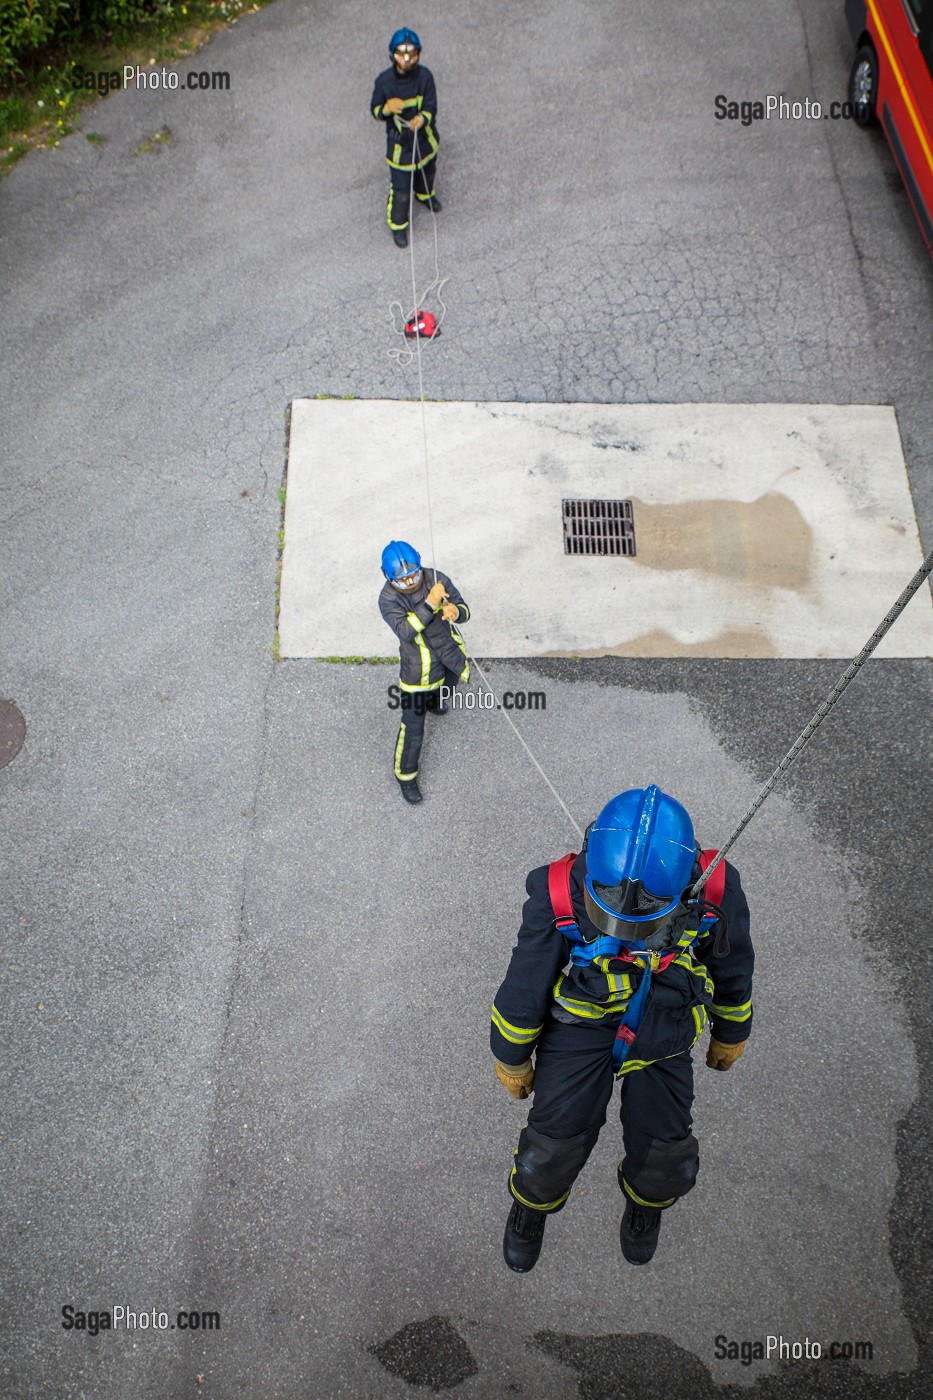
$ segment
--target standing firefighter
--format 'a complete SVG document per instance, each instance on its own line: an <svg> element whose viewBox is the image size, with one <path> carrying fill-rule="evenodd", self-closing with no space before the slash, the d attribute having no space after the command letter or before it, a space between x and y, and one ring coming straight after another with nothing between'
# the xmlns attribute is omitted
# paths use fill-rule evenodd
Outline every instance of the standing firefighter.
<svg viewBox="0 0 933 1400"><path fill-rule="evenodd" d="M386 580L378 599L382 616L398 638L400 645L400 681L402 717L395 749L394 770L403 798L412 805L422 800L418 782L418 765L424 732L426 710L443 716L450 706L437 694L444 685L452 692L458 681L469 680L469 664L463 643L453 624L465 622L470 615L468 606L448 576L439 570L424 571L418 552L405 541L392 541L382 552L382 570Z"/></svg>
<svg viewBox="0 0 933 1400"><path fill-rule="evenodd" d="M752 949L748 907L736 869L722 861L696 900L689 889L716 853L698 850L688 812L655 785L623 792L608 803L587 832L583 851L530 872L518 943L493 1006L491 1039L497 1077L516 1099L535 1094L508 1183L513 1202L504 1235L504 1260L516 1272L528 1272L538 1260L548 1215L561 1210L604 1125L615 1077L622 1079L620 1113L625 1154L617 1172L626 1205L621 1224L621 1252L631 1264L647 1264L657 1247L662 1213L693 1188L699 1167L698 1144L692 1133L693 1071L690 1051L711 1019L712 1033L706 1063L711 1069L728 1070L742 1053L751 1028Z"/></svg>
<svg viewBox="0 0 933 1400"><path fill-rule="evenodd" d="M431 71L419 65L421 42L415 31L403 27L394 33L388 45L393 64L377 76L370 105L373 117L385 123L387 146L386 159L390 169L390 185L387 208L389 228L398 247L408 246L410 193L413 183L417 199L438 213L442 206L434 191L438 138L436 125L437 105L435 83Z"/></svg>

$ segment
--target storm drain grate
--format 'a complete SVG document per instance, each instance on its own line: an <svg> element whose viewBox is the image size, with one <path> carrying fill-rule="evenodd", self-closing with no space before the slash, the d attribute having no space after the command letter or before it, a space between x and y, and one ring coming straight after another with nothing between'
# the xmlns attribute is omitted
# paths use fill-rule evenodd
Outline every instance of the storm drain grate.
<svg viewBox="0 0 933 1400"><path fill-rule="evenodd" d="M563 513L564 553L574 555L591 555L635 557L636 551L633 510L631 501L600 499L566 499L562 501Z"/></svg>

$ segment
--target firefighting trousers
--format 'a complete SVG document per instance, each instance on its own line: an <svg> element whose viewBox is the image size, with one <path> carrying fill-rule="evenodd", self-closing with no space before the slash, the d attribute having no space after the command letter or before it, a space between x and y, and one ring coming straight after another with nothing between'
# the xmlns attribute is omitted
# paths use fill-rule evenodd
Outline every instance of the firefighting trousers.
<svg viewBox="0 0 933 1400"><path fill-rule="evenodd" d="M387 208L388 223L391 230L397 231L408 228L410 212L410 193L412 185L412 171L390 168L390 185ZM416 198L423 202L433 195L437 160L436 157L419 170L414 170L414 189Z"/></svg>
<svg viewBox="0 0 933 1400"><path fill-rule="evenodd" d="M599 1135L616 1080L611 1059L615 1028L593 1023L547 1020L536 1049L533 1105L519 1141L508 1189L516 1200L527 1206L551 1213L562 1208ZM625 1193L642 1204L664 1208L693 1188L699 1164L697 1139L692 1135L693 1069L689 1051L622 1076L620 1114L625 1155L619 1167L619 1183Z"/></svg>
<svg viewBox="0 0 933 1400"><path fill-rule="evenodd" d="M438 690L424 692L402 692L402 702L401 721L396 743L394 759L394 774L401 783L411 781L417 777L420 754L424 735L426 713L437 710L439 701ZM448 686L452 695L460 675L445 668L444 686Z"/></svg>

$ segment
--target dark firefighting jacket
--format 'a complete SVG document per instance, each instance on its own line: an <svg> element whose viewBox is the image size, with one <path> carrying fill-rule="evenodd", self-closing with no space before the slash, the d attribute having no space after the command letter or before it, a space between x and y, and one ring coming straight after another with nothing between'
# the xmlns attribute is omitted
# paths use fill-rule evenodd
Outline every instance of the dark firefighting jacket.
<svg viewBox="0 0 933 1400"><path fill-rule="evenodd" d="M386 160L393 168L407 170L423 167L436 155L439 143L436 124L437 102L434 78L430 70L419 63L411 72L400 76L392 65L377 76L370 105L373 117L385 123L387 142ZM383 111L384 103L393 97L401 98L404 105L400 116L386 116ZM402 124L418 112L424 117L424 123L416 134ZM414 158L414 139L417 134L417 162Z"/></svg>
<svg viewBox="0 0 933 1400"><path fill-rule="evenodd" d="M518 1065L530 1056L548 1017L567 1022L601 1023L617 1028L646 970L618 958L598 958L583 968L568 964L572 945L557 928L548 890L548 866L534 869L527 878L522 923L507 974L496 995L492 1010L491 1051L506 1064ZM653 972L645 1014L620 1073L624 1074L690 1049L711 1021L713 1037L728 1045L747 1040L751 1028L754 955L750 935L748 906L737 870L727 862L722 908L728 919L730 951L725 958L712 957L712 936L680 953L663 972ZM583 897L586 854L580 853L572 866L570 882L573 911L579 929L588 942L600 933L586 915Z"/></svg>
<svg viewBox="0 0 933 1400"><path fill-rule="evenodd" d="M469 664L464 645L453 624L441 617L442 603L434 609L425 600L435 580L444 584L450 602L460 610L456 623L467 621L470 615L469 608L448 576L439 570L424 569L422 586L412 594L403 594L386 581L379 596L380 613L400 641L400 689L412 692L438 689L444 682L446 668L465 682L469 679Z"/></svg>

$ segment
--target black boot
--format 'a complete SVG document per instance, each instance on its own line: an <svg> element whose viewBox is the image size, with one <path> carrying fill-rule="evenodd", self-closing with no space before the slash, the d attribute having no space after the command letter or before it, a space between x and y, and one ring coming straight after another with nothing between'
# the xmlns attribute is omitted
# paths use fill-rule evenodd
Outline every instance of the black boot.
<svg viewBox="0 0 933 1400"><path fill-rule="evenodd" d="M399 779L399 784L403 798L408 803L413 805L422 802L422 795L418 785L417 778L403 782Z"/></svg>
<svg viewBox="0 0 933 1400"><path fill-rule="evenodd" d="M620 1242L623 1255L630 1264L639 1265L649 1262L654 1254L658 1243L662 1213L660 1209L642 1206L627 1197L625 1211L620 1226Z"/></svg>
<svg viewBox="0 0 933 1400"><path fill-rule="evenodd" d="M547 1219L546 1213L526 1208L515 1202L511 1208L506 1227L503 1243L504 1258L509 1268L518 1273L528 1273L537 1262L543 1243L543 1235Z"/></svg>
<svg viewBox="0 0 933 1400"><path fill-rule="evenodd" d="M436 213L441 211L442 207L441 202L435 194L421 201L422 205Z"/></svg>
<svg viewBox="0 0 933 1400"><path fill-rule="evenodd" d="M406 229L393 230L393 236L395 244L400 248L404 248L408 246L408 234Z"/></svg>

